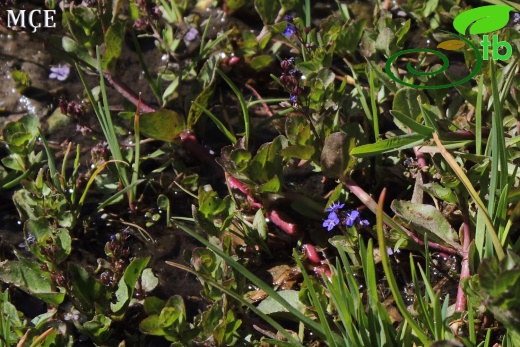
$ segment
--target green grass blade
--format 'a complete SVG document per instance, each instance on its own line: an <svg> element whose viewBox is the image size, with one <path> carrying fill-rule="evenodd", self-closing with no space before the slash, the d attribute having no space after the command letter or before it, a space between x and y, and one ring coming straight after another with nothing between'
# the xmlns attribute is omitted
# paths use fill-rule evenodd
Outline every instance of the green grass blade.
<svg viewBox="0 0 520 347"><path fill-rule="evenodd" d="M293 251L293 256L297 264L301 270L303 276L308 289L311 300L318 314L321 324L323 330L326 336L326 339L331 347L336 347L336 342L332 335L332 331L331 330L325 314L325 310L322 305L310 279L295 249Z"/></svg>
<svg viewBox="0 0 520 347"><path fill-rule="evenodd" d="M233 298L250 309L256 314L269 324L279 331L291 344L291 346L304 346L290 334L289 334L285 328L284 328L273 319L259 310L258 308L249 302L240 295L216 282L213 278L197 272L190 268L183 265L167 261L166 260L166 264L181 269L201 278L206 282L215 287L229 296Z"/></svg>
<svg viewBox="0 0 520 347"><path fill-rule="evenodd" d="M484 204L480 198L479 194L476 192L469 179L463 171L459 166L451 154L444 147L440 141L437 133L433 133L433 137L439 149L441 154L448 163L456 175L466 188L468 192L473 199L477 205L479 209L482 214L487 227L488 234L491 238L496 252L500 261L505 257L505 254L494 228L493 224Z"/></svg>
<svg viewBox="0 0 520 347"><path fill-rule="evenodd" d="M249 147L248 146L250 135L250 119L246 102L243 95L234 83L219 69L216 70L219 74L226 82L235 93L239 101L242 111L244 120L245 134L245 148Z"/></svg>
<svg viewBox="0 0 520 347"><path fill-rule="evenodd" d="M185 226L174 221L174 224L179 228L211 250L227 262L233 268L251 281L255 285L266 292L270 296L284 307L299 320L303 322L308 328L321 338L326 338L326 335L321 325L315 322L296 309L277 293L274 289L233 259L227 254L198 234ZM334 337L337 342L339 340L339 336L335 335Z"/></svg>
<svg viewBox="0 0 520 347"><path fill-rule="evenodd" d="M483 92L484 78L483 76L479 76L477 101L475 112L475 125L476 147L476 155L482 155L482 108Z"/></svg>
<svg viewBox="0 0 520 347"><path fill-rule="evenodd" d="M232 144L235 144L237 141L236 137L232 134L220 120L212 113L207 109L199 104L195 102L192 102L203 111L216 125L219 130L229 139Z"/></svg>
<svg viewBox="0 0 520 347"><path fill-rule="evenodd" d="M63 188L60 182L59 176L54 159L54 156L48 144L44 135L40 128L38 128L40 136L41 139L46 153L48 166L53 184L58 191L63 192Z"/></svg>
<svg viewBox="0 0 520 347"><path fill-rule="evenodd" d="M407 308L400 293L400 291L391 268L388 254L384 251L380 252L381 260L388 283L396 304L401 314L412 329L415 334L425 346L429 346L431 342L423 331L414 320ZM383 228L383 206L386 190L383 191L379 200L376 216L377 222L377 235L380 249L386 250L385 239Z"/></svg>

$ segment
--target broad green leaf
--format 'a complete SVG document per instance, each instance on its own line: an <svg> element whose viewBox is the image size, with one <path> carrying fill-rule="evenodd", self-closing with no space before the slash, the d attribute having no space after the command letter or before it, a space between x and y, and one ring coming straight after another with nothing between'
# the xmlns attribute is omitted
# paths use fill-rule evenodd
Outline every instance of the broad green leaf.
<svg viewBox="0 0 520 347"><path fill-rule="evenodd" d="M102 285L97 280L90 276L84 268L73 262L68 263L68 270L70 274L71 288L72 293L77 300L78 300L81 307L85 312L89 312L93 309L94 305L100 296L103 290Z"/></svg>
<svg viewBox="0 0 520 347"><path fill-rule="evenodd" d="M254 5L264 24L265 25L273 24L281 8L279 0L255 0Z"/></svg>
<svg viewBox="0 0 520 347"><path fill-rule="evenodd" d="M139 325L139 329L144 333L149 335L160 336L164 336L165 334L161 321L158 315L152 315L142 320Z"/></svg>
<svg viewBox="0 0 520 347"><path fill-rule="evenodd" d="M177 138L186 128L184 118L175 111L166 109L161 109L153 112L140 115L140 131L146 136L158 140L169 142L171 142Z"/></svg>
<svg viewBox="0 0 520 347"><path fill-rule="evenodd" d="M442 214L434 206L425 204L420 204L399 200L394 200L391 205L391 209L400 217L412 226L416 231L422 235L427 234L429 239L442 244L446 244L457 250L461 249L457 232L452 228L450 224Z"/></svg>
<svg viewBox="0 0 520 347"><path fill-rule="evenodd" d="M280 191L281 186L279 178L275 176L270 179L270 180L263 184L257 189L258 193L276 193Z"/></svg>
<svg viewBox="0 0 520 347"><path fill-rule="evenodd" d="M351 155L359 158L368 157L384 153L411 148L419 145L423 143L426 139L425 135L417 134L410 134L408 135L403 135L384 140L371 144L360 146L353 149L350 153Z"/></svg>
<svg viewBox="0 0 520 347"><path fill-rule="evenodd" d="M252 59L250 65L254 70L260 70L264 68L269 66L272 63L273 59L271 55L260 55L253 58Z"/></svg>
<svg viewBox="0 0 520 347"><path fill-rule="evenodd" d="M259 304L258 308L262 313L269 314L284 312L288 312L287 308L282 305L279 301L272 297L268 297ZM303 303L299 299L299 292L294 290L284 290L277 293L293 307L300 311L303 311L304 307Z"/></svg>
<svg viewBox="0 0 520 347"><path fill-rule="evenodd" d="M469 34L484 34L493 32L502 28L509 22L509 12L515 8L505 5L489 5L471 9L460 14L454 19L453 26L461 35L465 35L469 27Z"/></svg>
<svg viewBox="0 0 520 347"><path fill-rule="evenodd" d="M121 53L125 31L125 23L121 21L117 21L109 27L105 35L105 41L106 49L103 55L101 62L103 69L112 71L114 69L116 61L119 57Z"/></svg>
<svg viewBox="0 0 520 347"><path fill-rule="evenodd" d="M306 145L289 145L289 146L281 150L280 155L286 158L296 158L300 159L307 160L311 159L314 154L316 150L314 146Z"/></svg>
<svg viewBox="0 0 520 347"><path fill-rule="evenodd" d="M143 272L141 278L141 282L142 288L145 293L148 293L155 289L159 283L159 279L158 279L150 268L146 268Z"/></svg>
<svg viewBox="0 0 520 347"><path fill-rule="evenodd" d="M128 266L125 271L123 276L118 284L118 288L115 293L117 299L116 303L111 303L110 306L111 310L116 314L121 314L128 305L129 304L134 292L136 282L142 272L146 267L151 257L146 258L135 258Z"/></svg>
<svg viewBox="0 0 520 347"><path fill-rule="evenodd" d="M158 298L154 296L150 296L150 297L145 298L143 305L144 306L144 310L146 314L150 315L154 314L159 315L161 311L165 306L165 301Z"/></svg>
<svg viewBox="0 0 520 347"><path fill-rule="evenodd" d="M53 292L54 284L48 272L41 270L39 263L30 259L24 257L15 251L15 253L19 261L6 261L0 264L0 280L6 283L12 284L20 288L38 298L52 305L58 305L62 303L65 297L65 293L57 292Z"/></svg>

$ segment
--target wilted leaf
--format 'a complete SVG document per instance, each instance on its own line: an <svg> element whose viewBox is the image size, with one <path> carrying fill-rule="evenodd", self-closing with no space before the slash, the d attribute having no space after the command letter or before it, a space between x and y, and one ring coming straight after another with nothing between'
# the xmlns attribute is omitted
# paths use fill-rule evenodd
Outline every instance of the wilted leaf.
<svg viewBox="0 0 520 347"><path fill-rule="evenodd" d="M328 136L325 140L324 146L321 155L320 160L323 172L326 177L337 178L341 176L347 168L350 156L349 155L349 142L347 134L339 132L337 132Z"/></svg>
<svg viewBox="0 0 520 347"><path fill-rule="evenodd" d="M442 244L446 244L457 250L461 249L457 232L452 228L450 224L442 214L434 206L425 204L418 204L406 201L398 200L394 200L391 205L391 209L400 217L412 226L421 235L428 234L428 239Z"/></svg>
<svg viewBox="0 0 520 347"><path fill-rule="evenodd" d="M175 111L166 109L161 109L153 112L140 115L140 131L146 136L158 140L171 142L177 138L182 131L184 131L186 127L184 118Z"/></svg>
<svg viewBox="0 0 520 347"><path fill-rule="evenodd" d="M458 40L448 40L438 44L437 47L438 48L446 50L456 50L461 48L465 45L464 41Z"/></svg>

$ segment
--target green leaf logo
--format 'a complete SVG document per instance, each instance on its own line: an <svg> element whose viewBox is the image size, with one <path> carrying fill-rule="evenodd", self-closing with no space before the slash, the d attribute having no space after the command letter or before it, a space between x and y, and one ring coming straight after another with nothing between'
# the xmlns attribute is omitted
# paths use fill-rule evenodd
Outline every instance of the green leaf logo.
<svg viewBox="0 0 520 347"><path fill-rule="evenodd" d="M515 8L505 5L490 5L472 9L462 13L456 17L453 23L454 27L460 34L465 35L469 27L469 34L483 34L492 32L502 28L509 22L509 12Z"/></svg>

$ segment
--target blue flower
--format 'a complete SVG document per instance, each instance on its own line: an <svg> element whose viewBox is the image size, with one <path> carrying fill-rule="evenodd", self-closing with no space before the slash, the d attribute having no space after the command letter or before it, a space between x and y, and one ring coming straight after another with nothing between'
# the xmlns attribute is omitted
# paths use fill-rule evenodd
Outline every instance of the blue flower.
<svg viewBox="0 0 520 347"><path fill-rule="evenodd" d="M295 26L289 23L287 23L287 25L283 33L283 35L289 37L295 34L297 30Z"/></svg>
<svg viewBox="0 0 520 347"><path fill-rule="evenodd" d="M514 13L514 17L513 22L516 23L520 22L520 13Z"/></svg>
<svg viewBox="0 0 520 347"><path fill-rule="evenodd" d="M289 15L286 15L285 18L286 21L290 23L293 23L293 17Z"/></svg>
<svg viewBox="0 0 520 347"><path fill-rule="evenodd" d="M358 220L360 215L358 211L357 210L353 210L346 213L346 215L345 222L347 227L352 227L357 220Z"/></svg>
<svg viewBox="0 0 520 347"><path fill-rule="evenodd" d="M332 203L332 205L326 209L326 211L331 212L337 212L344 207L345 204L341 204L338 202L334 202L336 203Z"/></svg>
<svg viewBox="0 0 520 347"><path fill-rule="evenodd" d="M70 72L70 68L67 65L61 66L59 63L57 67L50 67L51 73L48 78L55 79L56 79L60 81L64 81L68 76Z"/></svg>
<svg viewBox="0 0 520 347"><path fill-rule="evenodd" d="M339 219L336 213L335 212L331 212L328 217L323 223L323 227L327 228L328 231L331 231L335 226L339 224Z"/></svg>
<svg viewBox="0 0 520 347"><path fill-rule="evenodd" d="M293 94L291 94L290 97L291 102L296 103L297 101L297 95Z"/></svg>

